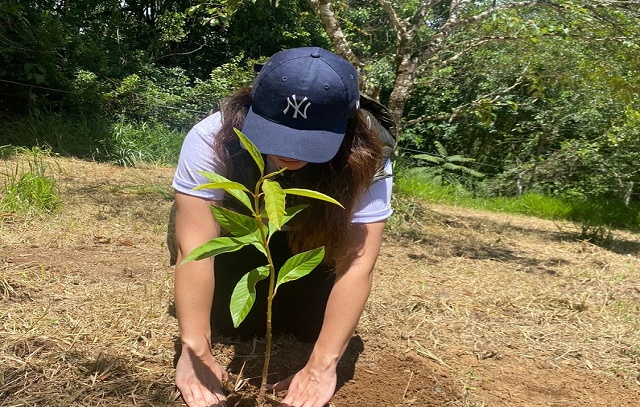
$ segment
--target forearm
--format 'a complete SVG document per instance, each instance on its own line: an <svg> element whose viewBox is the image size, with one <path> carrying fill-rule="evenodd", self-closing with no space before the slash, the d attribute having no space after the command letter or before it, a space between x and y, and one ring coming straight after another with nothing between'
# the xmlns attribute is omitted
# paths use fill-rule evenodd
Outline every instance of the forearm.
<svg viewBox="0 0 640 407"><path fill-rule="evenodd" d="M328 301L323 326L310 358L310 363L325 369L334 369L346 349L359 321L361 315L370 293L372 284L372 270L351 270L337 281L333 288Z"/></svg>
<svg viewBox="0 0 640 407"><path fill-rule="evenodd" d="M175 299L175 304L180 337L182 345L190 348L197 353L209 350L211 333L210 326L210 317L214 288L213 266L210 258L196 262L190 262L180 266L181 259L179 257L174 281Z"/></svg>
<svg viewBox="0 0 640 407"><path fill-rule="evenodd" d="M310 364L317 366L322 369L334 369L345 350L355 330L371 291L374 266L380 250L384 221L370 224L353 226L359 228L354 235L359 237L354 240L356 253L351 262L337 266L336 273L338 277L328 300L323 325L310 359Z"/></svg>
<svg viewBox="0 0 640 407"><path fill-rule="evenodd" d="M175 230L178 256L174 282L174 296L180 336L183 345L192 349L194 353L202 353L210 351L210 339L211 335L210 316L214 292L214 280L213 257L197 261L191 261L181 264L184 258L195 248L220 235L220 227L211 214L210 206L211 202L177 193L176 198L177 207L175 217L176 226Z"/></svg>

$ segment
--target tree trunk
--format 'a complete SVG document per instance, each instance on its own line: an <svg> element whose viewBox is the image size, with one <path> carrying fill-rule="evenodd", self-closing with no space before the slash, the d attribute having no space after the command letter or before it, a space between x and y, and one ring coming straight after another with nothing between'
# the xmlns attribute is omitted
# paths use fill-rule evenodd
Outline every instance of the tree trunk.
<svg viewBox="0 0 640 407"><path fill-rule="evenodd" d="M418 67L419 61L417 57L407 52L403 55L398 55L397 61L396 76L393 89L390 96L387 106L390 112L399 125L403 116L403 112L409 95L413 88L415 75Z"/></svg>
<svg viewBox="0 0 640 407"><path fill-rule="evenodd" d="M627 190L625 194L624 201L625 206L629 207L631 202L631 198L633 194L634 184L634 182L633 181L629 181Z"/></svg>

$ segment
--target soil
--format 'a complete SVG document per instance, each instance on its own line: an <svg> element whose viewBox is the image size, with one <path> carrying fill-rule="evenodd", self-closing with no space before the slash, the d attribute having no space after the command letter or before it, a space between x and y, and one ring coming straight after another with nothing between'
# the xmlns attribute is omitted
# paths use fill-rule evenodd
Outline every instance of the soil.
<svg viewBox="0 0 640 407"><path fill-rule="evenodd" d="M640 406L640 236L615 230L612 239L598 243L581 239L578 226L551 221L396 199L394 216L390 221L376 269L375 285L357 331L339 366L338 387L331 406ZM155 406L184 405L173 383L173 367L177 346L177 325L172 303L172 271L164 243L166 219L171 203L171 167L126 168L59 157L46 158L48 174L55 178L63 204L60 213L50 215L0 214L0 406ZM260 378L263 341L238 341L215 336L213 349L231 374L229 406L250 406ZM283 379L304 365L312 346L283 336L275 340L271 369L273 380ZM28 156L5 160L6 168L17 168Z"/></svg>

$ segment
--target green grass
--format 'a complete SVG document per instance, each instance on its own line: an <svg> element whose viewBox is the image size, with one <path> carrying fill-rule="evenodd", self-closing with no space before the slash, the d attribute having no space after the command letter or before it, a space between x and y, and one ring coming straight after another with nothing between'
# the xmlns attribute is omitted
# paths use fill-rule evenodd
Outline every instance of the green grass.
<svg viewBox="0 0 640 407"><path fill-rule="evenodd" d="M129 165L134 166L140 163L167 164L176 164L184 137L179 132L168 129L165 125L142 123L138 124L121 121L112 126L107 150L109 161L125 166Z"/></svg>
<svg viewBox="0 0 640 407"><path fill-rule="evenodd" d="M546 219L571 221L581 226L586 237L591 234L606 235L608 228L621 228L635 231L640 230L640 205L636 204L628 207L621 202L602 200L581 200L550 196L539 193L529 193L515 197L475 197L470 193L448 186L440 186L423 177L401 173L395 177L395 193L426 200L430 202L441 203L492 211L527 215Z"/></svg>
<svg viewBox="0 0 640 407"><path fill-rule="evenodd" d="M100 118L72 118L57 114L41 116L31 116L10 121L4 123L0 130L0 138L12 145L28 148L37 147L50 150L61 155L100 159L105 155L101 141L109 138L109 122Z"/></svg>
<svg viewBox="0 0 640 407"><path fill-rule="evenodd" d="M49 168L43 161L43 153L34 148L29 154L29 159L26 163L20 162L11 163L6 161L3 169L0 169L0 210L4 212L13 212L23 214L54 213L61 207L61 200L58 193L55 179L45 174Z"/></svg>
<svg viewBox="0 0 640 407"><path fill-rule="evenodd" d="M11 145L29 148L36 147L47 149L61 155L110 162L125 166L134 166L141 163L164 164L176 164L184 135L161 124L135 123L121 121L113 123L102 117L72 117L59 114L50 115L32 116L3 123L0 129L0 139Z"/></svg>

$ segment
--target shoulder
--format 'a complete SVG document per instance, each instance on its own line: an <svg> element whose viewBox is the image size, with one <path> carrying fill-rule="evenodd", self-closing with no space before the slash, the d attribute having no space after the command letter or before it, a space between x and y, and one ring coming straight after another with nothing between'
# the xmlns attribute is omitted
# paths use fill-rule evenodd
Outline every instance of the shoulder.
<svg viewBox="0 0 640 407"><path fill-rule="evenodd" d="M389 217L392 213L391 200L392 188L393 184L392 167L391 161L387 159L380 171L385 175L373 181L369 188L361 196L352 219L352 223L370 223L383 221Z"/></svg>
<svg viewBox="0 0 640 407"><path fill-rule="evenodd" d="M205 118L193 126L193 127L186 137L194 137L198 136L201 138L206 138L210 142L212 141L214 136L220 131L222 124L222 117L220 112L217 112Z"/></svg>
<svg viewBox="0 0 640 407"><path fill-rule="evenodd" d="M187 135L183 143L173 182L173 186L176 191L189 195L204 198L208 200L222 200L224 190L193 190L199 185L208 182L206 178L201 175L201 171L213 172L226 177L226 165L216 153L214 146L215 135L219 133L221 126L221 117L219 112L211 115L194 125Z"/></svg>
<svg viewBox="0 0 640 407"><path fill-rule="evenodd" d="M189 160L195 156L200 156L204 154L208 155L213 154L213 147L215 138L221 128L221 117L220 113L214 113L195 124L187 134L184 140L182 147L181 158Z"/></svg>

